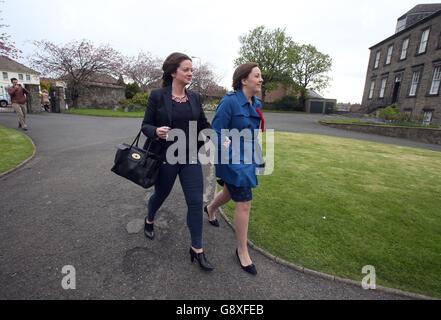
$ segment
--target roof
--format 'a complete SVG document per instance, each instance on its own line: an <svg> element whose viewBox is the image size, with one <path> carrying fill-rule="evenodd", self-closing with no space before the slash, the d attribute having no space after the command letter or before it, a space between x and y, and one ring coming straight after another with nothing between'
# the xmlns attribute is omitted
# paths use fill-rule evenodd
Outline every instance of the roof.
<svg viewBox="0 0 441 320"><path fill-rule="evenodd" d="M434 13L440 10L441 10L441 3L436 3L434 4L420 4L416 6L410 10L405 14L398 19L399 20L400 20L408 16L409 15L415 14Z"/></svg>
<svg viewBox="0 0 441 320"><path fill-rule="evenodd" d="M0 70L20 73L35 74L39 75L40 73L17 62L5 56L0 56Z"/></svg>
<svg viewBox="0 0 441 320"><path fill-rule="evenodd" d="M90 77L86 82L87 85L90 85L104 87L118 87L125 88L119 84L118 79L117 79L110 75L101 73L95 73L90 76ZM63 76L58 79L58 81L68 81L69 77L70 76Z"/></svg>
<svg viewBox="0 0 441 320"><path fill-rule="evenodd" d="M311 98L314 99L325 99L325 98L313 90L308 90L308 96L311 100Z"/></svg>
<svg viewBox="0 0 441 320"><path fill-rule="evenodd" d="M99 73L94 73L90 78L88 82L93 82L103 84L119 85L118 81L119 80L110 75Z"/></svg>
<svg viewBox="0 0 441 320"><path fill-rule="evenodd" d="M369 48L371 50L392 40L399 37L403 34L433 19L441 15L441 10L439 10L434 13L419 21L404 29L400 31L380 42L374 45Z"/></svg>

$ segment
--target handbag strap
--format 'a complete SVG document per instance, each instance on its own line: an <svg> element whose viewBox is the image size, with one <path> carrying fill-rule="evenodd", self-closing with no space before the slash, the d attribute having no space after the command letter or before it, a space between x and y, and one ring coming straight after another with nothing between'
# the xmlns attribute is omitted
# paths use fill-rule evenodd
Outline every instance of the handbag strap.
<svg viewBox="0 0 441 320"><path fill-rule="evenodd" d="M136 142L136 147L140 147L137 145L139 145L139 141L142 131L141 129L135 138L131 145L131 149L135 144Z"/></svg>
<svg viewBox="0 0 441 320"><path fill-rule="evenodd" d="M139 132L132 143L130 147L131 148L135 145L138 149L139 147L139 141L142 131L141 129ZM148 154L149 151L152 144L153 140L154 139L150 139L150 141L148 145L148 148L146 150Z"/></svg>

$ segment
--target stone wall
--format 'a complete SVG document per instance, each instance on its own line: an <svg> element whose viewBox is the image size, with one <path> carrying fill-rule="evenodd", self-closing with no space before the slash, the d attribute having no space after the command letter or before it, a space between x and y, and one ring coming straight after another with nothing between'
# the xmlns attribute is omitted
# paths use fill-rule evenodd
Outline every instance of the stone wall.
<svg viewBox="0 0 441 320"><path fill-rule="evenodd" d="M331 124L323 122L319 122L323 125L335 128L353 131L375 134L392 137L403 138L424 143L437 144L441 145L441 129L423 128L411 128L401 127L387 126L369 125L347 124Z"/></svg>
<svg viewBox="0 0 441 320"><path fill-rule="evenodd" d="M93 108L114 108L115 106L119 106L121 100L125 99L125 88L121 86L110 86L90 85L81 93L78 102L78 107Z"/></svg>
<svg viewBox="0 0 441 320"><path fill-rule="evenodd" d="M40 89L39 85L26 84L25 87L30 93L31 94L27 96L27 111L30 113L37 113L41 112L41 101L40 92L39 94Z"/></svg>

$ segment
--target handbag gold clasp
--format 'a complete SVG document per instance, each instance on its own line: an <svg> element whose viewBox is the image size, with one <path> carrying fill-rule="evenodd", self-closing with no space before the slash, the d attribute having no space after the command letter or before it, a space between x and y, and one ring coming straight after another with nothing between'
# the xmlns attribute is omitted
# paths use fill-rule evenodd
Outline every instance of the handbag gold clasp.
<svg viewBox="0 0 441 320"><path fill-rule="evenodd" d="M141 156L139 154L135 153L134 153L131 155L133 159L138 160L142 159L141 158Z"/></svg>

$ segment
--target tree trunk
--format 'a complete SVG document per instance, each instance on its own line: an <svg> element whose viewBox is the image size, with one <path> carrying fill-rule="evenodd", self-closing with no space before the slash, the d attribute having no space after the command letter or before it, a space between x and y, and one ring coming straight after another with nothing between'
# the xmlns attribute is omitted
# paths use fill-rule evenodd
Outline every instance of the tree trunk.
<svg viewBox="0 0 441 320"><path fill-rule="evenodd" d="M78 106L78 97L72 97L72 108L77 108Z"/></svg>
<svg viewBox="0 0 441 320"><path fill-rule="evenodd" d="M306 93L306 89L304 89L302 88L300 96L300 102L302 107L302 111L305 112L306 112L306 99L307 101Z"/></svg>
<svg viewBox="0 0 441 320"><path fill-rule="evenodd" d="M78 88L74 87L73 87L71 92L72 108L77 108L78 106L79 95L79 91Z"/></svg>
<svg viewBox="0 0 441 320"><path fill-rule="evenodd" d="M265 104L266 93L266 89L265 86L262 86L262 92L261 90L262 96L262 103Z"/></svg>

